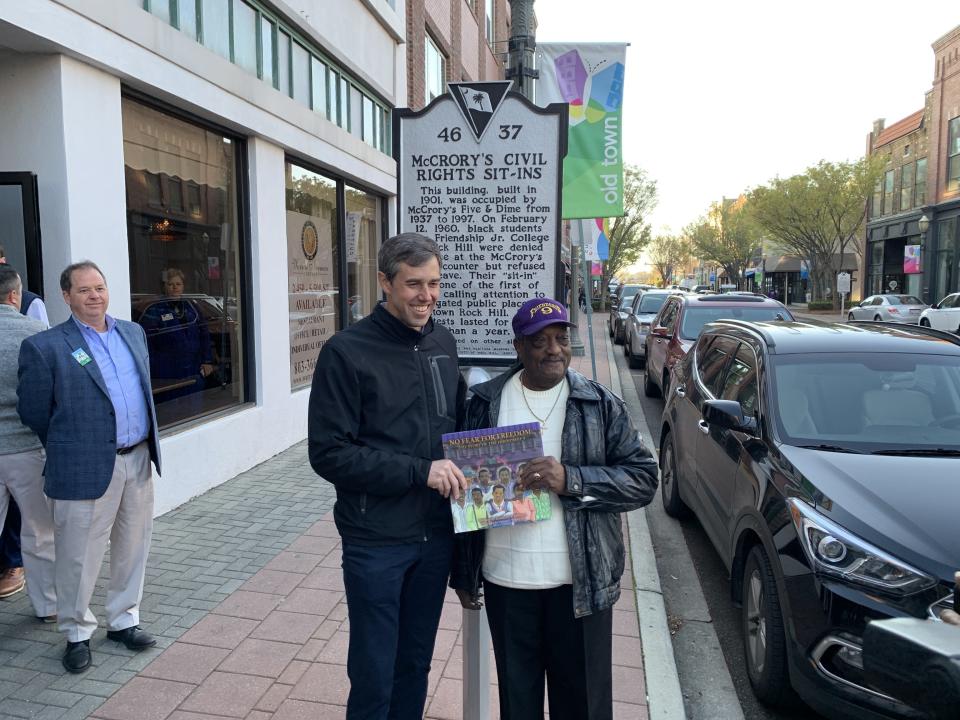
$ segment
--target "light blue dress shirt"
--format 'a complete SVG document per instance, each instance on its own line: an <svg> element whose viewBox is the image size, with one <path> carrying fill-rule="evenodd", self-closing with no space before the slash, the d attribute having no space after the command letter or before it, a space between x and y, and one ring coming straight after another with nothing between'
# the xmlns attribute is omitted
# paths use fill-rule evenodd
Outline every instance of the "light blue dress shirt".
<svg viewBox="0 0 960 720"><path fill-rule="evenodd" d="M89 348L105 382L115 413L118 448L130 447L146 439L150 425L150 416L134 355L116 328L116 320L107 314L106 318L107 332L101 333L73 316Z"/></svg>

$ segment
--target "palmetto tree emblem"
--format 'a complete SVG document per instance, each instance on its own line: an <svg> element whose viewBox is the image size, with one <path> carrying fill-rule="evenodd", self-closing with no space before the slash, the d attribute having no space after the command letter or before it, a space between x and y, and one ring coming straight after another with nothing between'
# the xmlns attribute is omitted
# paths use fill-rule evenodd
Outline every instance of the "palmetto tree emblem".
<svg viewBox="0 0 960 720"><path fill-rule="evenodd" d="M481 107L483 106L483 102L486 96L482 93L475 93L471 98L474 103Z"/></svg>

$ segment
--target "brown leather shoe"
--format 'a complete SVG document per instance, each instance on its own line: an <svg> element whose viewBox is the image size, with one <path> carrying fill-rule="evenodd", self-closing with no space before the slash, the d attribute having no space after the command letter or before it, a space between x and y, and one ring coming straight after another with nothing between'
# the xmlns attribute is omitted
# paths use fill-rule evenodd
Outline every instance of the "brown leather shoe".
<svg viewBox="0 0 960 720"><path fill-rule="evenodd" d="M5 598L13 595L23 590L25 584L24 569L21 567L9 568L0 574L0 598Z"/></svg>

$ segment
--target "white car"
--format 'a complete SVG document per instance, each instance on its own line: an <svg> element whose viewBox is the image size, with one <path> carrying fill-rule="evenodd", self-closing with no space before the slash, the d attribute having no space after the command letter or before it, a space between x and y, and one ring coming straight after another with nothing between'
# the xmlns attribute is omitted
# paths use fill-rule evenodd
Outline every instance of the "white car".
<svg viewBox="0 0 960 720"><path fill-rule="evenodd" d="M960 334L960 293L954 293L945 297L938 303L923 311L920 316L919 325Z"/></svg>

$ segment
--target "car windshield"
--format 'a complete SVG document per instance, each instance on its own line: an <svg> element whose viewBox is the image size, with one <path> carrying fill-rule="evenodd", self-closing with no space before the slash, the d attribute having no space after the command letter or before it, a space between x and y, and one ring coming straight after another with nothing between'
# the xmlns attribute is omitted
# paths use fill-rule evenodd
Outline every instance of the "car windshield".
<svg viewBox="0 0 960 720"><path fill-rule="evenodd" d="M897 353L845 353L835 354L772 356L776 421L782 440L791 446L826 445L838 448L869 452L925 450L945 452L960 451L960 366L957 356Z"/></svg>
<svg viewBox="0 0 960 720"><path fill-rule="evenodd" d="M738 305L734 307L688 307L684 313L680 329L680 337L687 340L695 340L699 335L703 327L708 323L724 319L732 319L748 321L793 320L792 315L783 307L768 305L752 305L745 303L742 306Z"/></svg>
<svg viewBox="0 0 960 720"><path fill-rule="evenodd" d="M918 298L914 296L904 295L887 295L887 301L892 305L923 305L922 301Z"/></svg>
<svg viewBox="0 0 960 720"><path fill-rule="evenodd" d="M648 294L641 298L637 313L648 313L652 314L658 312L666 300L669 295L663 294Z"/></svg>

